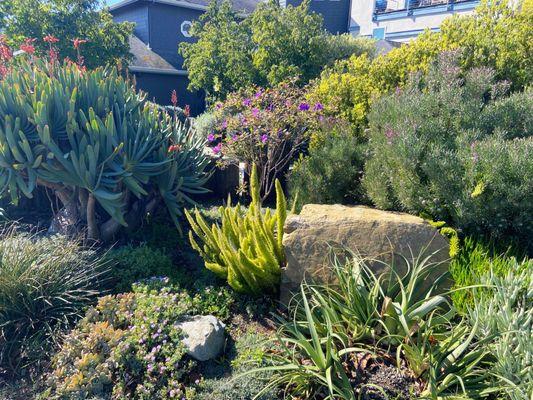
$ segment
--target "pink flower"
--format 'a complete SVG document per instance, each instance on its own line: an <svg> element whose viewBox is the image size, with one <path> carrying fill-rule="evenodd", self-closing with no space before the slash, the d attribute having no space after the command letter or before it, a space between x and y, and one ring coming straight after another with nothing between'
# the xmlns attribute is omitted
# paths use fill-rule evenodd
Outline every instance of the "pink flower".
<svg viewBox="0 0 533 400"><path fill-rule="evenodd" d="M253 108L252 110L252 114L256 119L259 116L260 112L258 108Z"/></svg>
<svg viewBox="0 0 533 400"><path fill-rule="evenodd" d="M243 105L244 106L249 107L251 104L252 103L250 98L245 98L247 99L244 99L242 103Z"/></svg>
<svg viewBox="0 0 533 400"><path fill-rule="evenodd" d="M210 133L207 137L208 142L213 142L215 139L215 135L212 133Z"/></svg>
<svg viewBox="0 0 533 400"><path fill-rule="evenodd" d="M267 134L263 134L261 137L261 141L264 145L268 140L268 136Z"/></svg>
<svg viewBox="0 0 533 400"><path fill-rule="evenodd" d="M218 144L214 147L212 149L213 153L217 155L221 152L221 147L222 147L220 143Z"/></svg>

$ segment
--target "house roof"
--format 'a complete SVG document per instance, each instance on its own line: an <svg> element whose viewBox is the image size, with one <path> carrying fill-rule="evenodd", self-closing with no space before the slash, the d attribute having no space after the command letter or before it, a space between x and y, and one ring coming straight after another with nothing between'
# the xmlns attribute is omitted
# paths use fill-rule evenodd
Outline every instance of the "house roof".
<svg viewBox="0 0 533 400"><path fill-rule="evenodd" d="M151 50L148 46L137 37L133 35L129 38L130 49L130 53L134 56L129 66L130 71L135 72L142 72L175 75L187 75L186 71L177 69L159 55Z"/></svg>
<svg viewBox="0 0 533 400"><path fill-rule="evenodd" d="M201 10L206 10L211 0L121 0L108 8L113 11L129 5L145 2L148 2L172 5L185 8ZM255 8L262 0L233 0L232 2L234 10L241 12L248 13L252 12Z"/></svg>

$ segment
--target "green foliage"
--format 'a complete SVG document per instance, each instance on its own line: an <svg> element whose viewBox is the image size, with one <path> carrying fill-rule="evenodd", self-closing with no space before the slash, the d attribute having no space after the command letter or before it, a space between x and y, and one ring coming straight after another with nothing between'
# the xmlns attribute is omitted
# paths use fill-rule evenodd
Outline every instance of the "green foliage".
<svg viewBox="0 0 533 400"><path fill-rule="evenodd" d="M208 378L202 379L193 398L195 400L208 400L212 399L221 400L277 400L282 398L276 395L276 390L271 390L256 397L254 397L260 393L271 374L259 372L251 375L243 375L243 373L253 368L257 368L266 365L265 358L268 344L266 335L256 331L251 330L238 337L235 341L235 348L230 365L231 371L231 375L227 377L217 378Z"/></svg>
<svg viewBox="0 0 533 400"><path fill-rule="evenodd" d="M533 16L530 5L524 2L512 7L508 1L495 2L484 0L473 14L466 16L456 15L445 20L441 26L439 32L425 32L409 43L373 59L371 54L354 55L350 59L338 62L333 68L326 69L311 91L312 98L323 103L328 113L348 119L358 131L362 132L367 124L367 115L373 102L380 95L405 85L411 72L427 72L432 62L443 51L461 49L460 66L463 72L475 67L489 67L495 70L497 80L509 80L518 91L531 83L533 35L530 28Z"/></svg>
<svg viewBox="0 0 533 400"><path fill-rule="evenodd" d="M533 357L533 349L531 339L533 328L533 261L526 261L519 263L513 260L509 262L509 268L501 274L493 270L488 270L479 282L486 287L475 297L474 304L470 307L468 315L473 325L477 320L480 326L477 334L478 338L496 337L489 345L489 349L496 359L491 371L498 386L503 386L506 397L512 400L518 400L527 399L533 391L533 372L531 368L531 361Z"/></svg>
<svg viewBox="0 0 533 400"><path fill-rule="evenodd" d="M89 309L85 317L65 340L61 350L53 359L54 370L47 378L48 389L41 398L61 399L98 398L113 398L164 399L174 397L174 393L181 397L185 395L184 376L191 366L184 359L185 349L181 342L181 333L174 323L189 311L191 303L190 298L173 294L165 290L159 292L141 289L135 293L102 297L95 308Z"/></svg>
<svg viewBox="0 0 533 400"><path fill-rule="evenodd" d="M315 13L309 13L309 0L297 6L282 7L274 1L260 3L252 14L243 18L233 11L230 2L226 0L220 3L212 0L207 11L192 28L191 33L198 41L191 43L182 43L179 47L189 74L191 89L205 89L210 99L224 99L229 93L251 85L272 86L299 75L302 84L318 76L324 66L332 63L337 59L368 51L372 46L371 41L351 38L347 35L338 37L325 32L322 25L322 17Z"/></svg>
<svg viewBox="0 0 533 400"><path fill-rule="evenodd" d="M99 281L104 271L102 262L97 259L93 251L83 248L77 243L58 236L45 238L19 233L10 228L3 231L0 241L0 369L2 373L15 374L23 374L29 365L38 361L52 348L58 331L65 328L81 315L83 307L93 300L98 293Z"/></svg>
<svg viewBox="0 0 533 400"><path fill-rule="evenodd" d="M482 288L479 288L484 277L489 273L500 279L514 270L517 263L517 258L512 256L512 252L510 248L503 252L499 252L493 243L486 244L471 237L466 237L461 243L460 249L457 255L451 259L450 271L455 283L455 289L471 287L468 289L455 291L452 295L453 302L455 307L463 313L474 304L475 297L486 291Z"/></svg>
<svg viewBox="0 0 533 400"><path fill-rule="evenodd" d="M120 227L139 220L160 202L164 202L176 226L183 203L193 203L190 196L204 191L202 187L209 175L203 172L208 162L202 152L204 140L197 137L188 127L149 103L113 68L101 69L85 72L75 65L37 60L30 62L22 57L0 83L0 166L0 185L3 195L9 195L15 204L21 194L31 198L36 186L51 188L64 207L61 217L54 220L60 227L54 226L55 230L72 229L76 224L87 225L89 238L110 240Z"/></svg>
<svg viewBox="0 0 533 400"><path fill-rule="evenodd" d="M179 267L173 265L172 261L169 257L159 250L155 250L146 245L135 247L129 245L114 250L110 250L106 256L111 269L111 275L113 279L113 292L118 293L130 291L133 283L155 276L164 276L168 277L172 280L173 276L179 275Z"/></svg>
<svg viewBox="0 0 533 400"><path fill-rule="evenodd" d="M134 24L128 22L114 23L112 16L107 9L103 8L101 0L66 1L62 0L2 0L3 9L0 13L0 25L13 46L21 45L27 38L37 39L33 43L38 53L43 54L49 51L49 44L44 41L44 36L51 35L61 40L56 45L61 59L68 57L72 60L76 60L79 56L73 44L73 40L78 39L88 40L82 46L85 63L88 69L124 61L128 62L131 57L129 50L129 38L133 32Z"/></svg>
<svg viewBox="0 0 533 400"><path fill-rule="evenodd" d="M475 69L463 74L456 63L457 53L444 53L426 77L412 78L406 88L394 94L383 97L374 104L370 117L369 143L370 157L366 164L363 185L372 201L380 208L402 210L415 214L427 214L434 220L443 221L467 234L491 236L496 239L515 239L527 246L532 233L533 177L533 150L532 129L521 121L514 121L511 128L507 119L498 120L488 117L495 110L521 104L513 116L532 114L521 111L525 105L531 106L532 91L528 89L509 100L501 97L508 85L494 81L494 71L485 68Z"/></svg>
<svg viewBox="0 0 533 400"><path fill-rule="evenodd" d="M360 184L365 156L365 146L356 136L337 125L330 128L322 128L325 137L317 143L310 147L308 154L301 157L293 166L288 177L289 192L292 198L298 198L297 207L308 203L323 204L352 204L361 202L364 198Z"/></svg>
<svg viewBox="0 0 533 400"><path fill-rule="evenodd" d="M343 264L335 257L332 272L338 283L335 287L302 283L301 294L289 305L290 319L282 318L278 339L282 345L282 349L271 353L272 366L264 369L275 373L268 387L282 384L293 395L301 398L354 399L361 398L371 383L364 379L366 366L374 362L379 365L396 360L395 374L403 379L404 388L410 395L406 397L405 392L382 388L389 398L413 398L433 399L457 396L486 397L492 389L490 374L482 368L490 359L488 351L483 348L487 340L474 341L479 326L469 327L466 323L453 321L454 311L444 295L434 294L440 279L428 281L429 274L434 274L438 264L431 262L431 255L425 258L419 255L413 261L403 260L407 266L406 274L400 276L390 272L379 276L374 274L369 263L357 256ZM389 271L395 266L384 265ZM408 379L414 376L417 383Z"/></svg>
<svg viewBox="0 0 533 400"><path fill-rule="evenodd" d="M254 165L252 170L251 181L251 191L252 201L248 210L244 213L239 204L235 207L221 207L222 220L221 224L213 224L210 228L197 209L193 215L186 210L186 216L192 228L189 232L189 236L192 247L199 252L205 262L205 266L221 278L227 281L232 288L238 292L257 294L277 292L281 273L281 268L285 262L285 257L282 244L283 228L286 217L286 202L280 182L276 180L276 210L273 214L269 208L263 213L261 207L257 169ZM200 239L201 245L196 241L194 234Z"/></svg>
<svg viewBox="0 0 533 400"><path fill-rule="evenodd" d="M217 125L208 137L214 153L226 156L222 163L231 163L246 162L248 175L251 173L251 168L254 163L260 172L259 181L262 201L266 199L273 190L276 178L281 178L291 164L303 150L311 134L320 125L322 107L320 103L309 104L304 97L305 92L290 81L269 89L250 87L229 95L223 103L217 103L215 113Z"/></svg>

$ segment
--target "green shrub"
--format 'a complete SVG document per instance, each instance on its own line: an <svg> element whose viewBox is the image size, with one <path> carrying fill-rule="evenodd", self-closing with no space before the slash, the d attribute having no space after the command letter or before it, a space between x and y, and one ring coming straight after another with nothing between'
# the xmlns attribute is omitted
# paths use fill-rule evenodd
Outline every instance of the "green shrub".
<svg viewBox="0 0 533 400"><path fill-rule="evenodd" d="M489 273L493 274L497 277L504 277L513 269L517 262L517 258L512 256L512 248L499 252L493 243L486 244L471 237L466 237L461 243L460 249L457 255L452 258L450 265L450 271L455 283L455 289L470 287L472 289L460 290L453 292L451 296L455 307L463 313L474 304L474 296L485 291L475 286L480 286L483 277Z"/></svg>
<svg viewBox="0 0 533 400"><path fill-rule="evenodd" d="M66 62L62 64L54 60L29 60L22 56L0 82L0 142L2 149L0 156L0 192L16 203L21 195L31 198L36 187L46 187L62 206L51 223L51 231L68 233L87 227L88 238L110 241L122 226L133 225L155 209L159 203L164 203L176 225L183 205L192 202L190 195L204 191L203 186L208 177L204 170L209 162L203 152L205 138L199 138L190 131L188 124L181 123L149 102L114 68L98 69L86 71L74 64Z"/></svg>
<svg viewBox="0 0 533 400"><path fill-rule="evenodd" d="M491 372L496 382L495 386L503 386L505 397L514 400L520 400L527 399L533 392L533 372L531 365L533 358L532 334L533 328L533 261L527 261L520 263L512 260L508 269L502 275L492 270L486 272L479 282L487 287L476 296L474 303L470 308L468 314L472 324L478 322L480 327L476 335L480 338L496 336L494 341L489 344L489 349L496 359L491 368Z"/></svg>
<svg viewBox="0 0 533 400"><path fill-rule="evenodd" d="M112 285L115 293L127 292L131 290L131 285L136 282L155 276L163 276L168 277L172 280L173 276L179 278L180 275L179 266L174 266L171 259L159 250L155 250L146 245L135 247L129 245L114 250L110 250L106 256L111 269L111 275L113 279Z"/></svg>
<svg viewBox="0 0 533 400"><path fill-rule="evenodd" d="M306 399L323 398L353 400L361 398L432 399L451 397L462 398L487 397L490 388L496 390L485 367L490 360L490 354L484 347L489 339L474 341L475 334L479 332L479 325L469 326L463 321L454 321L454 310L444 295L434 294L440 280L433 277L428 285L428 276L439 266L431 261L431 256L425 258L418 256L413 260L404 260L408 267L404 276L393 274L375 275L365 259L356 256L344 264L335 258L332 272L338 283L335 287L302 283L301 292L289 306L289 318L281 318L278 338L281 348L271 353L272 366L261 369L275 373L267 388L280 385L293 396ZM379 380L380 368L385 368L387 379ZM393 265L383 265L389 271Z"/></svg>
<svg viewBox="0 0 533 400"><path fill-rule="evenodd" d="M67 327L82 314L83 308L98 295L99 281L104 271L102 262L97 259L94 252L83 248L77 243L58 236L45 238L9 230L3 232L0 241L0 369L10 374L23 373L26 367L42 358L53 346L58 331Z"/></svg>
<svg viewBox="0 0 533 400"><path fill-rule="evenodd" d="M367 118L371 105L379 95L389 92L405 85L412 72L427 72L431 64L442 51L461 49L460 67L464 72L476 66L494 68L497 79L511 81L515 90L519 90L531 84L532 60L531 56L533 39L530 27L533 22L530 3L520 1L515 5L508 1L483 1L473 14L466 16L453 16L446 19L440 27L440 32L426 31L411 42L373 59L371 54L354 55L350 59L340 61L331 68L327 68L311 89L311 98L324 104L326 113L348 119L357 131L362 132L367 125Z"/></svg>
<svg viewBox="0 0 533 400"><path fill-rule="evenodd" d="M503 83L493 81L494 73L488 69L474 69L463 75L456 63L457 53L443 54L427 76L413 78L405 89L380 99L373 105L370 117L369 143L370 157L366 164L363 185L372 201L379 207L429 215L433 220L444 221L470 235L485 235L500 240L514 239L528 246L529 238L533 232L533 165L530 161L533 156L533 141L530 128L515 120L508 139L504 130L509 128L508 120L491 120L496 124L491 126L486 117L503 102L507 108L522 103L514 116L527 115L522 111L524 103L532 106L530 90L514 95L512 102L504 98L500 100ZM524 131L516 131L522 126Z"/></svg>
<svg viewBox="0 0 533 400"><path fill-rule="evenodd" d="M195 400L208 400L212 399L221 400L277 400L282 398L276 395L276 390L270 390L256 398L255 396L259 394L272 374L268 372L258 372L251 375L246 375L245 372L266 365L266 355L268 344L266 335L253 331L245 333L236 339L235 344L235 350L230 365L231 371L231 375L227 377L217 378L208 378L202 379L193 398Z"/></svg>
<svg viewBox="0 0 533 400"><path fill-rule="evenodd" d="M186 210L186 216L192 228L189 232L189 236L192 247L199 252L205 262L205 266L227 282L235 291L256 294L277 292L281 274L281 268L285 262L285 256L282 243L282 236L283 228L286 217L286 202L280 182L276 180L276 210L273 214L269 208L263 213L261 207L257 169L254 164L252 169L251 180L251 191L252 201L248 210L244 213L241 209L239 204L235 207L221 207L222 222L209 227L197 209L193 215ZM201 245L196 241L194 234L200 239Z"/></svg>
<svg viewBox="0 0 533 400"><path fill-rule="evenodd" d="M333 127L331 131L324 132L324 138L309 148L308 156L302 156L294 165L288 176L289 192L292 198L297 200L298 206L310 203L325 204L352 204L362 202L364 198L360 184L363 169L365 154L365 144L350 132L344 132L343 128Z"/></svg>

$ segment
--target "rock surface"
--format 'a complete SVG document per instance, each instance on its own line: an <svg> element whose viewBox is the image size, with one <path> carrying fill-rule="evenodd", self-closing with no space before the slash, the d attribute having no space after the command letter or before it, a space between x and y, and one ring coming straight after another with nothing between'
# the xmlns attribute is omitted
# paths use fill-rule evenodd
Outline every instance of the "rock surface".
<svg viewBox="0 0 533 400"><path fill-rule="evenodd" d="M449 245L448 240L433 227L421 218L403 213L383 211L363 206L321 205L304 205L300 214L288 217L285 225L283 241L287 259L287 264L282 273L281 300L285 305L304 278L319 282L331 282L328 264L332 249L342 249L344 255L347 248L365 257L388 262L394 260L395 269L400 274L405 271L405 265L400 256L410 259L422 252L427 255L439 251L431 260L442 263L435 272L435 276L439 276L448 269ZM370 264L377 275L386 271L383 263L375 262Z"/></svg>
<svg viewBox="0 0 533 400"><path fill-rule="evenodd" d="M214 316L210 315L206 316L194 316L178 323L178 327L183 331L184 337L182 341L187 349L187 354L199 361L206 361L216 357L223 350L225 339L225 325Z"/></svg>

